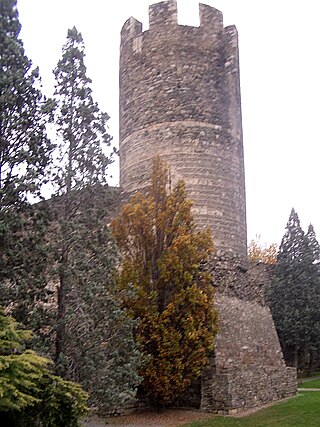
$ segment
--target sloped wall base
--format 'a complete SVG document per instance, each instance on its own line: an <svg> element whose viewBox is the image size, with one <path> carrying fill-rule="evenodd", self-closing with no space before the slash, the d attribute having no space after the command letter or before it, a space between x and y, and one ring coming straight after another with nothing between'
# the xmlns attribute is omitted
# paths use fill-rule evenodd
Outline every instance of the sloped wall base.
<svg viewBox="0 0 320 427"><path fill-rule="evenodd" d="M220 331L216 338L215 353L210 359L209 363L202 376L201 399L201 409L210 412L233 413L262 405L295 395L297 388L296 369L286 367L271 314L268 308L257 303L229 297L216 293L216 306L219 313L220 323Z"/></svg>

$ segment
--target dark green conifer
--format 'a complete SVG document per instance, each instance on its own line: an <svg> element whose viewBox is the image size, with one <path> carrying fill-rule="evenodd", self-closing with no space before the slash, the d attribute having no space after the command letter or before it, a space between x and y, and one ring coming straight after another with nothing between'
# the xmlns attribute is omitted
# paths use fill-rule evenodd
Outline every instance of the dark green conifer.
<svg viewBox="0 0 320 427"><path fill-rule="evenodd" d="M40 90L40 82L38 68L33 69L31 62L25 54L22 42L19 37L21 27L19 22L16 0L2 0L0 4L0 304L9 305L16 318L29 326L39 324L39 319L35 313L38 309L38 302L46 299L44 272L46 267L46 247L44 241L46 226L46 215L44 209L36 209L29 203L40 195L41 184L46 181L53 147L46 135L46 123L50 120L53 102L45 100Z"/></svg>
<svg viewBox="0 0 320 427"><path fill-rule="evenodd" d="M0 4L0 207L2 211L25 202L28 194L34 194L39 192L39 181L45 177L46 170L50 157L52 146L46 135L46 123L49 117L45 114L50 111L51 102L46 102L41 93L38 68L32 69L31 61L25 55L22 42L19 37L21 27L18 18L18 14L16 6L16 0L2 0Z"/></svg>
<svg viewBox="0 0 320 427"><path fill-rule="evenodd" d="M292 209L286 228L286 231L282 239L279 249L270 295L271 310L275 323L282 348L287 362L291 365L297 366L298 362L298 356L304 343L305 334L305 330L304 326L301 322L301 311L305 302L305 295L302 291L303 287L301 280L302 271L301 266L303 251L304 233L300 225L300 221L296 212Z"/></svg>
<svg viewBox="0 0 320 427"><path fill-rule="evenodd" d="M112 159L106 154L111 141L107 126L108 115L100 111L97 104L93 100L90 85L91 81L86 74L84 46L81 34L74 28L68 31L67 41L62 50L62 58L58 63L54 73L56 79L55 98L57 107L55 120L58 132L59 162L56 172L55 181L59 198L57 205L59 209L56 219L57 226L53 233L58 265L58 304L55 361L59 370L65 377L81 383L90 393L91 400L101 407L113 407L123 403L133 396L138 379L137 370L139 355L135 348L132 332L133 321L127 318L124 311L120 307L114 282L114 271L118 260L115 245L111 238L107 224L109 207L112 202L113 193L107 186L107 168Z"/></svg>
<svg viewBox="0 0 320 427"><path fill-rule="evenodd" d="M272 285L268 296L271 310L285 358L288 364L303 369L312 362L312 355L319 340L319 317L318 313L319 301L319 247L312 225L305 236L301 227L297 213L292 209L279 250Z"/></svg>
<svg viewBox="0 0 320 427"><path fill-rule="evenodd" d="M74 224L74 218L78 218L81 206L77 192L98 183L106 183L106 170L110 160L103 151L103 145L110 145L110 137L107 131L106 124L108 117L106 113L101 113L97 105L93 100L90 85L91 81L86 75L86 68L84 64L84 46L81 34L74 28L68 31L67 41L62 50L62 57L54 71L56 80L55 97L57 107L55 121L57 126L59 154L55 178L57 193L63 195L61 211L59 219L61 225L58 241L59 260L58 319L55 360L57 364L66 346L66 338L67 294L72 290L70 281L72 262L70 258L71 253L77 245L80 231Z"/></svg>
<svg viewBox="0 0 320 427"><path fill-rule="evenodd" d="M304 292L307 293L306 304L304 308L306 319L306 326L307 332L306 334L309 339L309 343L306 343L302 357L303 365L303 369L308 369L309 373L316 367L320 367L320 359L319 355L320 351L320 279L320 246L317 240L313 226L310 224L304 240L304 252L303 256L304 264L303 281L305 285L304 288Z"/></svg>

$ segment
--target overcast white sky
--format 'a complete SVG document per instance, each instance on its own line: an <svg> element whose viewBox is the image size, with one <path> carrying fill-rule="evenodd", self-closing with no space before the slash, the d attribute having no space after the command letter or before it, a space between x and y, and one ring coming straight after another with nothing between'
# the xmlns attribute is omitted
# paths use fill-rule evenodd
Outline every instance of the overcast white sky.
<svg viewBox="0 0 320 427"><path fill-rule="evenodd" d="M242 104L246 176L248 239L260 233L263 241L280 243L292 207L296 208L305 232L310 221L314 226L320 240L320 203L319 192L320 170L319 105L320 97L319 48L320 37L319 12L320 5L318 0L209 0L203 2L223 11L225 25L236 24L239 33ZM62 46L65 42L67 30L75 25L83 36L86 48L87 75L93 80L92 86L95 98L101 108L111 116L110 131L118 145L118 80L119 34L124 21L132 15L143 23L144 29L148 29L148 5L158 1L148 0L120 0L116 1L96 0L18 0L18 7L22 29L21 35L27 54L35 66L39 66L45 93L51 95L53 87L52 71L60 58ZM179 24L198 25L198 2L194 0L178 0ZM115 167L113 185L118 182L118 173Z"/></svg>

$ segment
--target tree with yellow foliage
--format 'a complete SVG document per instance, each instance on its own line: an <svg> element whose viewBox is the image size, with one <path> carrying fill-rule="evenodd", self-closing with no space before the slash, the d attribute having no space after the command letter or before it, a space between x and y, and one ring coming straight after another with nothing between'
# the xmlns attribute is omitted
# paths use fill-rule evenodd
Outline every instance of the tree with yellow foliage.
<svg viewBox="0 0 320 427"><path fill-rule="evenodd" d="M138 322L136 337L146 361L141 371L143 391L154 405L165 405L171 402L185 390L201 373L207 362L208 355L213 348L214 338L217 331L217 316L213 306L213 289L211 283L211 276L203 267L213 249L213 244L210 231L197 231L191 212L192 203L187 197L184 183L180 180L172 191L167 192L168 180L168 169L158 157L154 159L151 184L146 194L138 193L123 207L119 217L112 222L113 234L123 255L122 264L118 277L119 289L131 290L131 296L122 301Z"/></svg>
<svg viewBox="0 0 320 427"><path fill-rule="evenodd" d="M276 264L277 261L278 245L275 243L269 245L263 245L261 242L261 236L256 234L256 238L251 240L248 246L248 257L250 261L258 262L262 262L266 264Z"/></svg>

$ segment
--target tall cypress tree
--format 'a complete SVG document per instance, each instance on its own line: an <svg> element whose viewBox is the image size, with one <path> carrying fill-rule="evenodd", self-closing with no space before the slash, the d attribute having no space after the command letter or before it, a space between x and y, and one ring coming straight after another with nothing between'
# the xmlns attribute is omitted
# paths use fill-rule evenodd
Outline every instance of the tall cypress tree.
<svg viewBox="0 0 320 427"><path fill-rule="evenodd" d="M111 139L107 128L108 114L102 112L92 98L91 81L86 74L86 68L84 63L85 53L83 40L81 35L75 27L68 31L67 41L62 50L62 57L54 71L56 81L55 92L55 97L57 104L56 122L60 138L59 148L60 152L59 161L60 167L56 176L59 193L69 193L74 190L99 183L107 184L107 169L112 159L105 154L105 147L110 146Z"/></svg>
<svg viewBox="0 0 320 427"><path fill-rule="evenodd" d="M0 4L0 127L0 207L2 211L25 201L28 194L39 193L39 182L45 175L52 147L47 137L45 126L48 118L45 114L50 106L50 102L46 102L39 89L40 85L38 68L32 70L32 63L24 53L23 44L19 37L21 26L18 19L18 12L16 6L16 0L3 0Z"/></svg>
<svg viewBox="0 0 320 427"><path fill-rule="evenodd" d="M314 228L312 224L310 224L306 235L307 239L308 255L310 258L310 262L318 268L319 270L320 266L320 246L315 233Z"/></svg>
<svg viewBox="0 0 320 427"><path fill-rule="evenodd" d="M145 360L141 373L143 380L140 388L154 406L158 406L170 404L187 389L191 383L199 377L213 348L214 338L217 331L217 318L213 303L213 292L211 284L211 275L203 267L214 248L209 230L201 231L197 230L191 211L192 203L187 197L184 183L180 180L170 193L167 192L168 182L168 170L160 158L154 158L150 189L144 194L136 193L127 204L123 206L120 215L112 221L113 232L123 255L122 263L118 278L119 287L124 290L123 304L128 307L138 322L136 336Z"/></svg>
<svg viewBox="0 0 320 427"><path fill-rule="evenodd" d="M71 249L75 246L74 238L75 234L72 228L73 219L77 216L79 205L79 200L76 196L77 191L101 182L106 182L106 170L110 161L103 151L102 144L109 145L111 139L107 131L106 124L108 117L106 113L101 113L97 105L93 100L90 85L91 81L86 75L84 44L81 35L75 27L68 31L67 41L62 50L62 57L54 71L56 80L55 95L57 106L55 121L60 139L58 144L59 150L58 164L55 179L58 194L63 194L63 203L61 219L61 243L59 263L58 320L55 359L57 363L65 346L64 342L66 333L66 299L70 286L67 279L70 274L70 262L69 257Z"/></svg>
<svg viewBox="0 0 320 427"><path fill-rule="evenodd" d="M53 147L46 134L46 124L50 118L52 102L46 101L41 92L38 69L33 69L31 62L25 54L22 41L19 37L21 26L19 22L16 0L2 0L0 4L0 280L1 294L0 303L11 306L13 313L18 320L30 325L35 322L34 312L38 300L46 299L44 274L46 262L46 252L43 240L45 234L46 222L43 210L35 209L29 204L30 196L36 197L40 195L41 184L45 181Z"/></svg>
<svg viewBox="0 0 320 427"><path fill-rule="evenodd" d="M315 365L319 367L320 360L319 356L320 346L320 314L319 310L320 304L320 246L317 240L313 226L310 224L304 240L304 251L303 255L304 265L304 269L303 273L304 277L303 281L305 285L304 292L307 293L307 303L305 309L307 313L308 333L309 341L305 347L304 356L304 369L308 369L310 373Z"/></svg>
<svg viewBox="0 0 320 427"><path fill-rule="evenodd" d="M287 363L300 368L305 368L306 360L310 361L317 341L318 320L319 282L319 270L317 262L319 258L319 248L311 225L306 236L301 227L297 213L292 209L279 250L272 284L269 296L270 306L284 354Z"/></svg>
<svg viewBox="0 0 320 427"><path fill-rule="evenodd" d="M56 80L55 97L57 107L55 120L58 132L59 162L56 170L55 181L58 197L56 204L57 214L53 237L57 255L58 273L58 298L55 361L60 372L67 378L78 381L90 392L92 400L105 407L115 406L132 397L138 378L136 367L139 362L139 355L135 348L132 332L133 321L126 317L118 302L113 277L117 259L117 252L107 226L108 207L112 201L112 191L107 189L107 167L112 161L106 154L106 148L110 145L111 139L107 127L108 114L100 112L97 104L93 100L90 85L91 81L86 74L84 45L81 34L74 28L68 31L67 41L62 50L62 57L54 71Z"/></svg>
<svg viewBox="0 0 320 427"><path fill-rule="evenodd" d="M303 325L300 321L305 300L305 295L302 291L303 288L301 280L302 276L301 263L303 251L304 233L300 225L300 221L296 212L292 209L286 228L286 231L282 239L279 250L270 296L271 309L279 337L280 342L282 346L286 360L289 364L297 366L299 353L303 345L305 329Z"/></svg>

